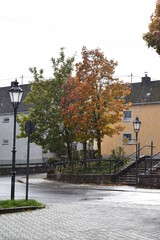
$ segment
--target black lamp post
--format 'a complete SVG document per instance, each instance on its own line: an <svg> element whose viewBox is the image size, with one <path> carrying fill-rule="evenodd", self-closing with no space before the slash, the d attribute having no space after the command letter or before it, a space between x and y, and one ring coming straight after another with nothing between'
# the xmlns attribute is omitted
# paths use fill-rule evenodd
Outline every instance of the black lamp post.
<svg viewBox="0 0 160 240"><path fill-rule="evenodd" d="M138 115L135 120L133 122L133 127L136 134L136 186L138 182L138 162L137 164L138 158L138 133L140 129L141 123L138 117Z"/></svg>
<svg viewBox="0 0 160 240"><path fill-rule="evenodd" d="M15 166L16 148L16 118L18 106L21 100L23 94L23 90L18 86L18 83L16 79L15 81L11 83L11 88L9 90L9 94L11 101L13 105L14 111L14 124L13 141L12 159L12 163L11 180L11 200L14 200L15 192L15 174L16 176Z"/></svg>

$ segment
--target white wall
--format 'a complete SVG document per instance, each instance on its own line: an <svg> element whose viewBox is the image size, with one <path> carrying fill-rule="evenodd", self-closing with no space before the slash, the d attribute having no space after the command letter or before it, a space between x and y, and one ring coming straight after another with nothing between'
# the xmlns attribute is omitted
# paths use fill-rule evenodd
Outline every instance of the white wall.
<svg viewBox="0 0 160 240"><path fill-rule="evenodd" d="M0 118L0 163L11 163L12 157L13 139L13 135L14 119L13 115L1 115ZM21 139L16 139L16 163L21 163L26 162L27 156L27 138L19 138ZM30 146L30 162L42 162L43 160L43 155L41 147L40 147L33 143L31 143ZM9 122L7 123L5 123L3 122L4 118L9 118ZM18 124L16 124L16 128L17 128L16 134L20 133L19 132L19 129ZM8 145L4 145L3 139L4 140L8 140Z"/></svg>

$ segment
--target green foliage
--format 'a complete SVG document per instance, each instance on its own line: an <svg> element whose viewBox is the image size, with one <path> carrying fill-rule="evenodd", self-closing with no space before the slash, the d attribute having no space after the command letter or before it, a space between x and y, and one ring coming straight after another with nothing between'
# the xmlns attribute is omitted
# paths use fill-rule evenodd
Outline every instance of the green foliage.
<svg viewBox="0 0 160 240"><path fill-rule="evenodd" d="M110 161L103 159L100 160L96 159L98 160L94 160L86 161L76 160L72 162L63 162L63 164L58 162L54 165L54 171L57 175L60 171L60 173L65 174L92 174L96 173L101 174L113 173L114 171L114 161ZM72 165L73 163L73 167Z"/></svg>
<svg viewBox="0 0 160 240"><path fill-rule="evenodd" d="M125 159L125 155L124 148L120 147L116 147L118 148L112 150L112 153L110 157L112 160L117 161L115 162L121 161Z"/></svg>
<svg viewBox="0 0 160 240"><path fill-rule="evenodd" d="M42 146L44 152L48 152L47 151L59 153L64 146L65 141L67 141L70 136L70 132L68 132L64 139L63 135L60 135L59 127L62 120L61 115L60 101L63 95L62 86L66 80L68 75L72 73L73 67L74 57L66 59L65 58L63 47L60 52L60 57L57 59L52 58L51 61L53 65L53 78L49 79L45 79L43 76L43 71L41 68L38 73L37 68L29 68L34 77L34 81L31 84L31 91L27 95L24 101L29 107L30 112L28 116L21 114L18 118L18 124L19 122L21 132L18 137L27 137L24 131L24 127L27 120L32 120L35 124L35 130L30 139L38 145Z"/></svg>
<svg viewBox="0 0 160 240"><path fill-rule="evenodd" d="M25 132L25 123L29 120L29 116L22 113L18 115L17 119L17 123L19 124L21 132L19 132L21 133L17 135L17 139L18 138L24 137L23 138L27 137L27 134Z"/></svg>
<svg viewBox="0 0 160 240"><path fill-rule="evenodd" d="M22 207L31 206L46 207L43 204L31 199L27 200L19 199L21 200L1 200L0 203L0 208L7 208Z"/></svg>
<svg viewBox="0 0 160 240"><path fill-rule="evenodd" d="M130 93L129 86L118 80L113 78L113 76L117 63L112 60L109 61L99 49L89 51L84 46L82 49L82 62L79 62L76 66L75 77L70 76L73 70L74 57L65 58L64 49L60 50L59 58L53 58L51 59L53 70L53 77L49 79L45 79L43 75L43 69L30 68L30 72L33 74L34 80L31 84L31 90L23 102L29 106L29 115L27 116L23 114L20 115L17 120L20 126L21 133L17 137L27 137L24 131L24 127L27 120L32 120L35 124L35 130L31 136L31 140L42 147L44 152L55 152L59 157L62 149L66 148L68 152L68 158L71 162L73 158L77 158L76 153L72 149L72 143L75 141L83 143L83 144L89 140L97 140L98 154L97 152L98 158L101 158L101 142L104 135L112 136L114 134L118 134L122 131L124 127L117 123L121 120L123 108L128 109L129 105L128 103L124 108L125 96ZM88 158L85 145L84 146L84 158ZM63 122L63 130L60 134L60 126Z"/></svg>
<svg viewBox="0 0 160 240"><path fill-rule="evenodd" d="M90 174L96 174L94 173L103 174L107 174L114 173L115 169L115 164L117 164L117 170L124 166L128 161L129 159L125 157L125 155L124 148L120 147L116 147L118 148L112 150L112 153L110 157L106 159L90 159L87 151L87 159L85 162L83 159L83 155L82 151L79 151L76 159L71 162L68 162L67 159L63 163L63 165L61 160L56 158L52 158L52 163L56 163L54 165L55 174L60 172L64 174ZM97 152L95 152L96 156Z"/></svg>
<svg viewBox="0 0 160 240"><path fill-rule="evenodd" d="M52 157L48 159L48 164L50 165L54 165L56 163L61 161L61 158L57 156L53 157Z"/></svg>
<svg viewBox="0 0 160 240"><path fill-rule="evenodd" d="M125 158L125 155L124 148L120 147L116 147L118 148L112 150L112 153L110 157L108 158L110 159L115 163L113 164L117 164L116 165L117 170L121 168L127 164L129 160L126 156Z"/></svg>

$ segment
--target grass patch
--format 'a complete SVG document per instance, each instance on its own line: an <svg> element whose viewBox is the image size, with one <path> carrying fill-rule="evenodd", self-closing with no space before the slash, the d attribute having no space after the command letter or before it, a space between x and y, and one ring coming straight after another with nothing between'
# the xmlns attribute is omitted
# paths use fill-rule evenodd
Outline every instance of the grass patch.
<svg viewBox="0 0 160 240"><path fill-rule="evenodd" d="M0 203L0 209L9 208L25 207L32 206L39 207L43 207L44 209L45 205L36 201L31 199L27 201L28 200L19 199L21 200L1 200Z"/></svg>

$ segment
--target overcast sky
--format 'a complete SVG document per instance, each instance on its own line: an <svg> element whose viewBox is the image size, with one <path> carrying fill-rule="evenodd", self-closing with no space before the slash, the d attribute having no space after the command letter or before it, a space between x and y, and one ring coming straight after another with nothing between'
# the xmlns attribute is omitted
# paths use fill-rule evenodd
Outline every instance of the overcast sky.
<svg viewBox="0 0 160 240"><path fill-rule="evenodd" d="M52 70L50 61L51 57L57 57L61 47L64 47L67 56L72 56L76 51L77 55L76 61L79 61L82 47L85 46L89 49L94 49L98 47L103 51L108 59L113 59L118 62L118 66L115 72L115 76L118 76L125 81L130 81L130 75L133 74L133 82L140 81L140 77L144 76L144 72L148 72L148 75L154 80L160 80L160 58L154 50L148 49L145 42L142 38L142 34L147 32L151 14L154 12L156 0L13 0L0 1L0 31L1 35L0 40L0 86L8 86L16 77L21 84L21 75L24 75L23 83L27 83L32 79L29 71L29 67L43 68L45 71L45 77L52 77Z"/></svg>

